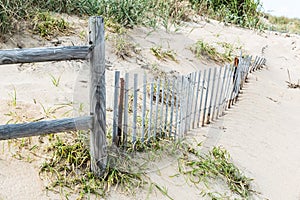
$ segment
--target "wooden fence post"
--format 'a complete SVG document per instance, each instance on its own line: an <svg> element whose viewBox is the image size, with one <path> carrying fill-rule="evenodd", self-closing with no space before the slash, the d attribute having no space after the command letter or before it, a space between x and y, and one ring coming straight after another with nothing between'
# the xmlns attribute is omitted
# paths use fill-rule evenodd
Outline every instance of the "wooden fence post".
<svg viewBox="0 0 300 200"><path fill-rule="evenodd" d="M106 98L105 75L105 50L104 21L102 17L91 17L89 20L89 44L93 46L93 50L90 55L90 75L91 79L90 84L90 115L93 116L93 126L91 130L90 138L91 162L91 169L97 176L101 176L104 174L107 164L107 154L106 131Z"/></svg>

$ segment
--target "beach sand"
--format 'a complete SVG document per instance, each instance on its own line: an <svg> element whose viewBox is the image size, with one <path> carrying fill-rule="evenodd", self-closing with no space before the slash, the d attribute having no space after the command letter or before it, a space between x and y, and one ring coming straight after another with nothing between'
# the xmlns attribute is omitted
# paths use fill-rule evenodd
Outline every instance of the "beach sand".
<svg viewBox="0 0 300 200"><path fill-rule="evenodd" d="M266 66L261 70L251 73L238 101L230 110L226 111L224 116L213 122L208 126L190 131L187 137L202 141L204 151L208 150L215 146L222 146L230 153L233 161L245 174L253 179L254 190L261 194L254 195L253 199L287 199L292 200L300 199L300 161L299 157L300 149L300 128L299 124L300 110L300 90L288 88L287 82L288 78L287 69L290 71L292 82L297 82L300 77L300 36L271 32L262 32L230 26L212 20L208 22L204 20L196 23L188 23L177 32L168 33L164 30L151 31L145 28L137 28L129 31L129 38L139 45L141 53L137 55L133 53L132 57L123 60L112 54L113 46L109 40L106 45L106 58L112 65L106 72L108 85L107 90L111 90L114 71L144 73L142 66L157 60L148 49L156 45L174 50L180 63L159 61L159 65L164 71L185 74L197 70L219 65L209 60L198 60L189 49L199 38L209 43L227 42L232 44L236 47L242 46L247 54L255 56L264 56L267 60ZM67 62L0 66L0 121L2 125L12 118L6 114L17 112L21 117L20 121L43 118L45 114L41 105L49 109L72 102L72 100L85 97L78 93L78 79L86 79L88 75L82 75L82 68L86 67L86 62ZM39 168L44 157L33 157L33 161L29 162L24 159L16 159L16 147L9 147L9 141L0 141L0 200L21 199L58 199L65 198L58 194L46 192L44 183L39 177ZM157 162L158 169L147 174L151 180L166 188L170 196L175 199L201 199L200 189L187 183L183 176L169 178L177 172L176 159ZM16 41L21 40L25 47L52 46L51 42L41 40L36 35L15 36L7 43L0 45L1 49L16 48ZM169 199L157 191L148 194L147 189L138 192L134 197L121 194L112 190L106 199L145 199L149 194L149 199ZM76 34L58 38L63 41L62 45L83 45L86 41ZM78 32L87 28L87 24L82 19L78 25L75 18L69 17L76 27ZM59 118L71 108L65 107L52 114ZM61 77L59 86L55 87L51 81L50 74L55 77ZM13 108L11 104L14 88L17 94L17 106ZM217 183L214 185L220 190L227 190ZM138 56L142 57L142 63L137 61ZM112 101L108 101L108 107L112 106Z"/></svg>

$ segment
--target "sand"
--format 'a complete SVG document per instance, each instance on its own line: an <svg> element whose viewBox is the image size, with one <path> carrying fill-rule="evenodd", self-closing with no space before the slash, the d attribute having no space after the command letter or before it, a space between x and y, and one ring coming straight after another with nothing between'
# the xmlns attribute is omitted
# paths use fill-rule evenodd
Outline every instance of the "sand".
<svg viewBox="0 0 300 200"><path fill-rule="evenodd" d="M233 160L253 181L254 189L261 194L253 195L253 199L300 199L300 163L299 154L300 128L298 124L300 112L300 90L287 88L287 69L289 69L293 82L297 82L300 77L300 36L269 32L264 33L230 26L211 20L185 24L185 27L176 32L167 33L163 30L158 30L151 33L149 29L143 28L137 28L129 31L129 39L137 43L141 51L139 55L133 53L131 57L123 60L113 55L113 44L108 40L106 46L106 59L111 65L107 70L108 94L112 86L113 70L121 70L122 74L129 72L144 73L144 67L156 61L162 69L168 72L184 74L218 64L208 60L198 60L189 50L190 45L201 39L210 43L225 42L232 43L235 47L242 46L248 54L255 56L263 56L268 60L265 68L250 75L239 100L230 110L226 111L225 116L214 122L209 126L191 131L188 136L202 142L204 152L214 146L224 146L231 155ZM74 100L85 99L80 89L80 80L87 79L85 71L86 66L84 62L67 62L0 66L0 123L6 123L11 117L4 114L11 112L23 113L21 121L43 118L45 114L41 105L49 109L62 104L68 104ZM13 157L16 150L8 148L7 141L0 141L0 199L61 199L60 195L46 192L44 183L39 177L39 166L43 159L38 157L29 163L26 159L18 160ZM174 178L168 177L176 173L176 159L163 161L156 163L157 169L147 173L151 180L162 186L166 187L170 196L175 199L201 199L200 190L193 185L188 184L182 176ZM17 47L15 41L22 40L24 47L51 46L51 42L42 40L35 36L27 35L15 37L7 43L0 45L1 49ZM159 61L150 53L149 48L160 44L164 48L174 50L180 63ZM123 195L114 191L109 194L108 199L145 199L148 194L147 188L138 192L134 197ZM63 41L62 45L78 45L85 44L85 40L76 34L71 36L57 38ZM73 17L65 17L73 22L78 32L86 29L86 23ZM12 108L11 103L11 95L15 87L17 94L17 108ZM168 199L158 191L154 191L150 194L149 199ZM55 87L51 82L50 74L56 77L62 76L59 87ZM62 117L70 108L66 106L51 116ZM216 183L216 189L226 190ZM112 101L108 101L108 107L112 106Z"/></svg>

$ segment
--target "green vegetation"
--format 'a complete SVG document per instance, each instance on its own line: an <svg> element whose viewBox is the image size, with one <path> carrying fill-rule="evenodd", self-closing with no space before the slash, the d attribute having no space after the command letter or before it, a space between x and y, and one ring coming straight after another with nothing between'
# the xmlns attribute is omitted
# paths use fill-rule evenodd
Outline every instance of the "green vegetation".
<svg viewBox="0 0 300 200"><path fill-rule="evenodd" d="M125 34L117 34L119 35L115 35L110 38L108 38L112 41L113 49L113 53L114 53L120 58L125 59L128 57L132 57L133 55L133 53L138 53L138 52L134 43L128 41L124 35Z"/></svg>
<svg viewBox="0 0 300 200"><path fill-rule="evenodd" d="M60 33L65 33L69 26L64 20L52 18L49 12L73 14L81 16L101 15L105 17L108 29L114 32L118 32L123 27L132 27L138 25L143 25L155 28L159 26L163 27L168 31L174 25L176 25L183 21L188 21L196 15L203 15L227 23L236 24L243 27L263 29L264 28L286 32L300 33L300 24L299 19L290 19L283 17L275 17L262 13L262 3L258 0L235 0L231 1L223 0L133 0L74 0L70 1L62 0L36 1L38 0L2 0L0 3L0 35L4 35L20 29L21 23L25 20L37 33L46 38L54 34L54 29ZM267 24L261 20L264 15L269 21Z"/></svg>
<svg viewBox="0 0 300 200"><path fill-rule="evenodd" d="M294 18L295 19L291 19L286 17L278 17L267 14L266 13L265 18L268 20L269 24L265 24L265 29L272 30L276 31L283 32L295 33L300 34L300 19Z"/></svg>
<svg viewBox="0 0 300 200"><path fill-rule="evenodd" d="M0 2L0 14L1 24L0 33L4 34L12 32L19 24L18 22L24 20L30 20L35 19L37 15L39 20L34 20L35 27L38 29L40 34L49 34L43 31L51 26L57 27L53 29L65 30L68 26L65 22L59 19L57 20L49 19L45 13L52 12L82 15L102 15L113 25L119 24L125 27L132 27L136 25L144 25L154 27L161 25L168 31L171 25L174 25L183 21L188 21L193 15L200 14L204 14L219 20L247 27L254 27L258 24L260 13L259 11L260 3L253 0L240 1L236 0L230 2L218 0L213 1L187 0L135 0L103 0L99 1L93 0L71 0L73 1L57 0L42 1L32 0L4 0ZM41 20L47 22L42 24Z"/></svg>
<svg viewBox="0 0 300 200"><path fill-rule="evenodd" d="M199 40L190 48L193 53L199 58L207 58L213 60L217 62L231 62L236 53L235 50L238 50L242 48L243 47L235 47L231 44L224 42L219 42L215 44L211 45L207 43L206 44L203 40ZM217 46L218 48L220 50L217 50Z"/></svg>
<svg viewBox="0 0 300 200"><path fill-rule="evenodd" d="M161 48L163 47L159 46L154 46L156 47L151 47L150 50L155 57L159 60L164 60L162 61L171 60L175 62L178 62L176 58L176 53L172 50L168 49L166 50Z"/></svg>
<svg viewBox="0 0 300 200"><path fill-rule="evenodd" d="M17 105L17 94L15 86L13 89L13 92L8 95L11 97L11 105L14 107L18 106Z"/></svg>
<svg viewBox="0 0 300 200"><path fill-rule="evenodd" d="M60 76L57 78L55 78L51 73L50 75L52 84L56 87L58 87L60 82L61 76Z"/></svg>
<svg viewBox="0 0 300 200"><path fill-rule="evenodd" d="M51 15L50 13L46 12L41 12L34 16L32 20L33 31L38 34L42 37L47 38L45 39L50 39L55 36L69 33L71 27L70 26L68 22L61 18L56 18L52 16Z"/></svg>
<svg viewBox="0 0 300 200"><path fill-rule="evenodd" d="M134 193L134 189L144 185L145 183L142 177L142 173L136 173L130 172L130 167L133 163L133 160L130 160L123 156L121 159L111 155L109 165L104 176L100 178L95 176L90 170L90 156L88 147L87 134L82 132L72 132L72 137L77 139L72 139L64 137L55 136L52 140L49 147L47 149L47 153L52 154L52 157L42 164L40 173L43 179L47 179L50 183L47 187L48 190L56 191L56 189L62 190L67 188L71 189L64 194L72 193L79 194L80 199L87 195L96 194L94 195L104 196L106 192L110 191L112 186L118 187L119 185L122 191L128 193Z"/></svg>
<svg viewBox="0 0 300 200"><path fill-rule="evenodd" d="M243 198L249 198L252 192L253 192L250 187L251 179L242 174L242 172L231 162L229 153L226 150L219 147L215 147L206 155L201 154L201 152L195 148L188 145L183 145L183 149L186 151L185 156L179 159L179 172L185 174L190 182L197 185L202 182L207 183L209 179L222 180L226 182L229 189ZM217 193L213 192L204 192L204 195L207 195L211 197L216 197ZM196 147L201 146L199 143Z"/></svg>
<svg viewBox="0 0 300 200"><path fill-rule="evenodd" d="M224 0L190 0L191 3L194 9L196 9L200 14L204 14L209 16L217 20L226 22L227 23L231 23L239 25L243 27L256 28L259 24L261 14L260 10L261 8L261 4L259 0L255 1L256 0L234 0L230 1Z"/></svg>

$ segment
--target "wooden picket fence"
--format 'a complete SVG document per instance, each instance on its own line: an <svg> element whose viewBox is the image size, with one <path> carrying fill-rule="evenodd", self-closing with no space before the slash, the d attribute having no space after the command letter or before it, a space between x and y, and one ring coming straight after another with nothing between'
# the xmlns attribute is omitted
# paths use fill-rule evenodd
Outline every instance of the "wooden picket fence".
<svg viewBox="0 0 300 200"><path fill-rule="evenodd" d="M44 121L41 121L29 123L15 124L0 125L0 140L4 140L8 139L41 135L45 134L79 130L91 130L90 137L91 169L96 175L101 176L105 171L107 162L106 141L106 107L105 72L105 49L104 22L102 17L91 17L89 20L89 45L85 46L77 46L55 47L22 49L0 50L0 65L9 64L53 61L72 60L84 60L88 59L90 64L90 84L90 115L83 117Z"/></svg>
<svg viewBox="0 0 300 200"><path fill-rule="evenodd" d="M189 130L201 127L215 120L224 115L224 111L229 108L237 101L240 91L243 87L247 79L248 74L260 69L265 63L267 59L256 56L254 60L249 56L239 57L239 62L237 66L232 65L216 68L210 68L184 75L176 77L153 78L148 80L146 73L140 77L136 74L125 73L125 77L120 78L120 71L115 71L114 101L112 131L112 143L118 146L126 146L140 142L147 142L161 138L181 139ZM138 79L141 78L143 83L141 88L138 87ZM130 79L133 80L133 85L129 86Z"/></svg>

